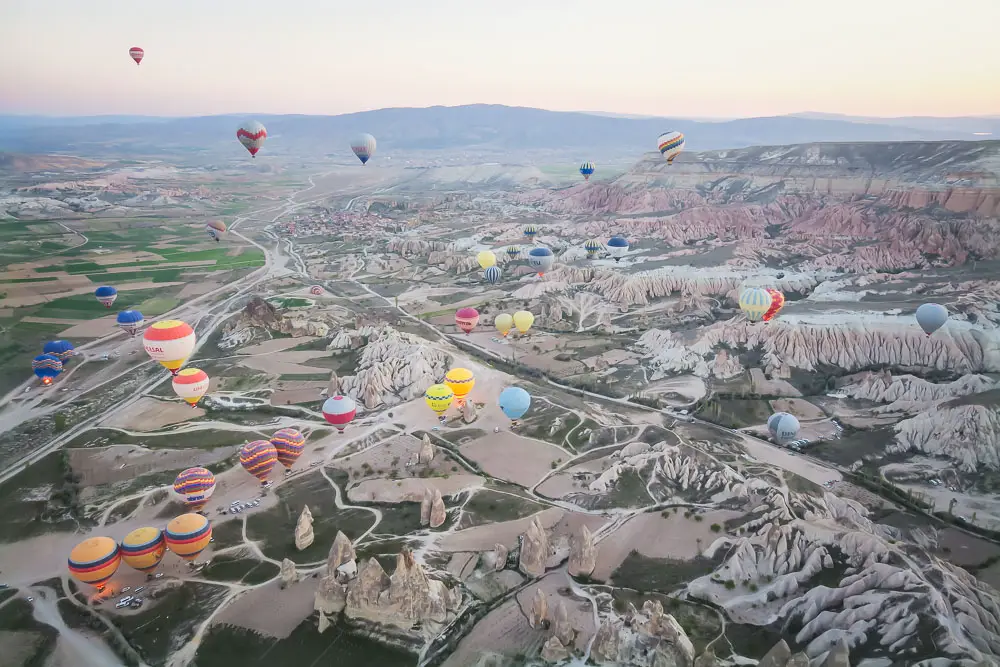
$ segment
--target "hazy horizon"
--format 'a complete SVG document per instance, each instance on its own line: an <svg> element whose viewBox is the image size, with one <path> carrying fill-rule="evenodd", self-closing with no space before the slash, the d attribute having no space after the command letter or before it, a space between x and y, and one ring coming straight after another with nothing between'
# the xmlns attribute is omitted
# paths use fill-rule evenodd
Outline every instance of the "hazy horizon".
<svg viewBox="0 0 1000 667"><path fill-rule="evenodd" d="M679 0L674 3L628 0L611 5L595 0L579 0L571 5L510 0L500 6L437 0L432 9L399 0L377 0L337 9L319 0L287 0L279 6L257 0L174 1L155 8L147 3L52 0L5 7L1 31L0 58L18 65L0 70L0 113L34 115L117 115L194 116L250 113L332 115L384 108L500 104L564 111L710 119L774 116L819 109L824 113L882 117L1000 115L1000 53L992 33L1000 19L1000 4L994 0L957 0L944 12L931 0L846 0L825 6L793 0L757 0L752 7L727 0ZM139 68L127 57L129 46L142 46L147 54Z"/></svg>

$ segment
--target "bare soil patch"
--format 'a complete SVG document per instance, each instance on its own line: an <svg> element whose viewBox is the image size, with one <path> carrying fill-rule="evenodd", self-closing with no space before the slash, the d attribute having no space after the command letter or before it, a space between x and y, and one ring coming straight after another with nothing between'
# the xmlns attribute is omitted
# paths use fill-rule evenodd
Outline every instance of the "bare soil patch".
<svg viewBox="0 0 1000 667"><path fill-rule="evenodd" d="M191 408L188 404L177 401L166 401L150 397L142 397L126 412L118 412L105 421L101 425L109 427L140 431L154 431L168 425L183 422L203 416L206 412L201 408Z"/></svg>
<svg viewBox="0 0 1000 667"><path fill-rule="evenodd" d="M348 493L348 499L353 502L397 503L402 502L421 502L426 488L439 489L443 496L452 496L466 490L483 486L484 479L478 476L461 474L451 475L447 478L440 477L424 478L407 478L398 480L384 479L375 479L363 481L350 489Z"/></svg>
<svg viewBox="0 0 1000 667"><path fill-rule="evenodd" d="M308 578L289 585L282 591L279 582L275 581L254 589L238 598L224 609L216 618L215 622L229 624L249 629L276 638L285 638L313 612L316 579Z"/></svg>
<svg viewBox="0 0 1000 667"><path fill-rule="evenodd" d="M209 465L228 458L237 451L237 447L221 447L210 450L193 449L173 450L153 450L133 445L114 445L108 447L67 450L73 470L81 474L81 486L95 486L129 480L145 474L178 468Z"/></svg>
<svg viewBox="0 0 1000 667"><path fill-rule="evenodd" d="M524 438L508 431L502 431L498 433L491 433L470 443L463 444L460 448L462 455L477 463L489 475L527 487L532 486L553 469L553 463L558 459L564 459L568 456L564 451L553 445L541 441Z"/></svg>

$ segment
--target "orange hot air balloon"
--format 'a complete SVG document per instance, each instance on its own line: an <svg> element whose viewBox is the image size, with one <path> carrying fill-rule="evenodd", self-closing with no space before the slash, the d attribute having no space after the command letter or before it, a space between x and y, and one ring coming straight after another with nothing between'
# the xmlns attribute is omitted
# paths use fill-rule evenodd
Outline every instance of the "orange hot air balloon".
<svg viewBox="0 0 1000 667"><path fill-rule="evenodd" d="M75 546L68 557L68 568L73 577L82 583L88 584L101 589L116 572L121 562L121 554L119 546L113 539L101 536L87 539Z"/></svg>
<svg viewBox="0 0 1000 667"><path fill-rule="evenodd" d="M201 514L189 513L175 518L168 523L165 532L166 547L172 552L184 560L193 561L208 545L211 540L212 528L210 521Z"/></svg>
<svg viewBox="0 0 1000 667"><path fill-rule="evenodd" d="M782 292L776 289L768 288L766 290L771 297L771 304L769 308L765 313L762 318L765 321L769 321L775 317L776 317L785 304L785 298Z"/></svg>
<svg viewBox="0 0 1000 667"><path fill-rule="evenodd" d="M124 538L120 546L123 561L130 567L141 572L150 572L158 567L164 555L166 547L163 531L154 527L143 527L132 531Z"/></svg>

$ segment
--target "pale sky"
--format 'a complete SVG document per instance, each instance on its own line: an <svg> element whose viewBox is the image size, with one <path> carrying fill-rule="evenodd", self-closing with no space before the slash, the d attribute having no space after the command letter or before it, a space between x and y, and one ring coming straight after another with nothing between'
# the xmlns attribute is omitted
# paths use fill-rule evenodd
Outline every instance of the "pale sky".
<svg viewBox="0 0 1000 667"><path fill-rule="evenodd" d="M193 115L231 113L334 114L387 107L495 103L561 110L585 110L668 116L747 117L811 111L883 116L1000 114L1000 0L266 0L0 0L0 113ZM147 56L138 68L126 53L132 45L144 47Z"/></svg>

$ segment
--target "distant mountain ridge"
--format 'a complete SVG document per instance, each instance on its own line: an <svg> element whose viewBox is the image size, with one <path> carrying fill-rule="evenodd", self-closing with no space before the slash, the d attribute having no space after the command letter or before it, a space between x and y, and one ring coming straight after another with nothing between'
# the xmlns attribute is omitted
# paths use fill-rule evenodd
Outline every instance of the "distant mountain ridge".
<svg viewBox="0 0 1000 667"><path fill-rule="evenodd" d="M831 142L973 140L978 138L963 123L944 129L905 126L890 118L889 123L792 116L782 116L706 122L665 118L626 118L580 112L560 112L531 108L479 104L453 107L391 108L332 116L248 114L176 118L129 116L60 118L23 116L0 116L0 150L25 153L71 153L85 156L229 153L234 158L243 150L234 139L237 125L248 116L266 124L270 138L260 155L317 156L343 153L352 137L362 131L376 135L380 155L418 151L471 151L501 154L529 151L552 151L592 159L619 157L655 149L656 136L669 129L686 133L690 152L764 145Z"/></svg>

